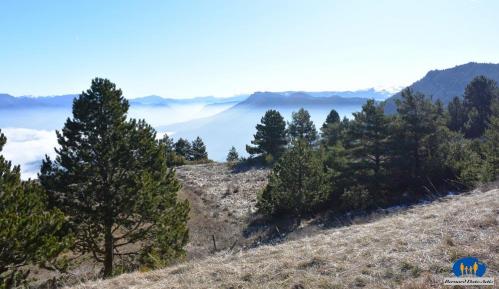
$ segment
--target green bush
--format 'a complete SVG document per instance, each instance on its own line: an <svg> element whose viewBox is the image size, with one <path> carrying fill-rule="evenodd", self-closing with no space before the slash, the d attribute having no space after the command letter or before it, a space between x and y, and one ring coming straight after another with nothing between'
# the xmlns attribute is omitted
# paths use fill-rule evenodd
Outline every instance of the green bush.
<svg viewBox="0 0 499 289"><path fill-rule="evenodd" d="M480 155L481 145L475 141L466 139L461 135L457 135L441 145L440 150L445 157L444 163L448 167L452 174L450 181L459 188L467 189L477 185L478 184L489 181L492 179L491 169L485 159Z"/></svg>
<svg viewBox="0 0 499 289"><path fill-rule="evenodd" d="M235 147L233 146L232 146L227 155L226 160L229 163L234 163L239 161L239 155Z"/></svg>
<svg viewBox="0 0 499 289"><path fill-rule="evenodd" d="M365 210L372 207L374 204L374 200L372 196L366 188L362 186L355 186L348 189L340 196L341 204L342 209L346 211L353 210Z"/></svg>
<svg viewBox="0 0 499 289"><path fill-rule="evenodd" d="M269 183L262 192L258 195L257 206L260 212L268 215L285 214L299 215L312 212L325 203L328 196L326 182L326 175L322 168L322 159L319 152L313 150L306 141L298 141L278 160L269 177Z"/></svg>

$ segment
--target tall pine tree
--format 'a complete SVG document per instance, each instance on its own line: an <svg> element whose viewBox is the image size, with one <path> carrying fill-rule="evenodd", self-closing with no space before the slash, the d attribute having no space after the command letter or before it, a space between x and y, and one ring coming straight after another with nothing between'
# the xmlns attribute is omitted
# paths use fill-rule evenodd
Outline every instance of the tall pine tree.
<svg viewBox="0 0 499 289"><path fill-rule="evenodd" d="M290 138L292 142L299 140L304 140L311 145L315 143L318 137L317 131L313 122L311 121L309 112L303 108L300 108L298 112L292 112L292 121L288 125L288 131Z"/></svg>
<svg viewBox="0 0 499 289"><path fill-rule="evenodd" d="M184 255L184 248L188 237L187 222L189 207L187 201L179 202L176 194L180 186L175 177L174 172L166 167L165 154L165 147L156 140L156 133L152 127L143 121L127 120L128 102L112 82L106 79L97 78L92 81L91 88L73 101L73 117L66 120L63 130L57 133L59 146L55 160L46 157L39 177L42 184L50 193L53 204L64 212L73 226L76 237L76 250L82 253L91 253L95 260L103 263L103 276L108 277L113 274L113 265L116 257L129 258L142 262L149 262L158 258L168 262Z"/></svg>
<svg viewBox="0 0 499 289"><path fill-rule="evenodd" d="M361 111L353 114L354 118L349 128L348 134L349 140L349 154L352 159L352 166L359 182L369 188L372 193L379 194L386 175L386 166L389 156L388 146L389 126L389 118L385 116L383 106L375 104L374 100L369 100L363 106Z"/></svg>
<svg viewBox="0 0 499 289"><path fill-rule="evenodd" d="M199 136L192 142L191 149L191 156L192 160L197 161L209 160L208 159L208 155L206 151L206 147L204 143L200 137Z"/></svg>
<svg viewBox="0 0 499 289"><path fill-rule="evenodd" d="M257 155L265 157L269 156L276 159L282 154L287 144L286 135L286 124L284 119L278 111L274 110L268 110L262 118L261 123L256 126L257 131L252 142L253 146L246 145L247 152L251 155Z"/></svg>
<svg viewBox="0 0 499 289"><path fill-rule="evenodd" d="M492 112L491 109L491 105L494 99L498 97L498 90L496 82L483 76L478 76L469 83L465 89L464 98L464 104L468 112L465 133L466 137L471 138L477 138L482 136L486 128Z"/></svg>
<svg viewBox="0 0 499 289"><path fill-rule="evenodd" d="M454 97L452 101L448 104L448 111L449 117L448 124L447 124L449 128L450 129L457 132L463 132L464 130L465 123L467 122L467 111L464 105L464 104L459 97Z"/></svg>
<svg viewBox="0 0 499 289"><path fill-rule="evenodd" d="M180 156L181 156L186 160L192 160L192 146L190 142L186 139L183 138L179 138L175 144L175 153Z"/></svg>
<svg viewBox="0 0 499 289"><path fill-rule="evenodd" d="M333 146L337 144L341 141L343 127L342 122L339 115L336 110L332 109L328 115L326 119L321 128L321 133L322 143L327 146Z"/></svg>
<svg viewBox="0 0 499 289"><path fill-rule="evenodd" d="M438 146L437 137L438 128L443 126L443 119L432 102L422 94L413 91L409 88L402 91L402 98L397 101L397 108L398 114L394 123L394 133L391 140L395 153L393 168L398 174L394 177L402 187L420 189L422 184L427 181L429 175L429 171L425 169L431 157L436 151Z"/></svg>
<svg viewBox="0 0 499 289"><path fill-rule="evenodd" d="M491 112L492 112L487 128L485 132L485 144L484 142L485 149L486 159L492 171L491 174L493 179L499 177L499 99L495 99L491 105Z"/></svg>

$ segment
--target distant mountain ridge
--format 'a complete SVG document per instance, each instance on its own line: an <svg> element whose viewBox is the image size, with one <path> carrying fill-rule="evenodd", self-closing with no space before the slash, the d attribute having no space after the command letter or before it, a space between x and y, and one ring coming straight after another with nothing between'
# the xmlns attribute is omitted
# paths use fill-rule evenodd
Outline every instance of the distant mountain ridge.
<svg viewBox="0 0 499 289"><path fill-rule="evenodd" d="M325 96L313 96L305 92L282 93L270 92L255 92L246 99L235 106L235 108L242 108L246 107L251 108L268 108L289 107L298 108L302 106L305 107L325 106L344 105L362 105L366 100L366 98L356 97L343 97L335 95Z"/></svg>
<svg viewBox="0 0 499 289"><path fill-rule="evenodd" d="M393 92L396 92L397 90L391 92L385 89L381 89L367 88L369 89L364 89L349 91L305 91L304 93L308 94L314 97L319 97L340 96L345 98L356 97L365 98L379 100L384 100L393 95ZM296 93L301 91L286 91L282 92L277 92L285 95Z"/></svg>
<svg viewBox="0 0 499 289"><path fill-rule="evenodd" d="M136 98L130 99L129 100L131 104L144 105L182 105L197 104L212 105L226 103L236 103L245 100L248 96L247 94L238 95L224 98L212 96L197 97L189 98L165 98L160 96L154 95Z"/></svg>
<svg viewBox="0 0 499 289"><path fill-rule="evenodd" d="M62 95L57 96L37 97L29 97L25 96L17 97L7 94L0 94L0 108L11 108L18 107L16 108L24 107L28 108L29 107L71 107L73 99L78 95L74 94Z"/></svg>
<svg viewBox="0 0 499 289"><path fill-rule="evenodd" d="M41 107L66 107L70 108L72 105L73 99L79 95L76 94L71 94L56 96L45 96L33 97L23 96L17 97L7 94L0 94L0 108L18 108ZM248 95L238 95L233 97L221 98L211 96L180 99L168 98L164 98L160 96L153 95L137 98L129 99L130 105L157 106L186 105L193 104L200 104L204 105L217 104L232 102L236 103L242 101L248 97Z"/></svg>
<svg viewBox="0 0 499 289"><path fill-rule="evenodd" d="M136 98L129 99L130 105L147 106L162 106L164 107L178 105L198 105L215 106L228 104L233 105L246 102L245 105L250 103L263 105L263 101L269 104L279 105L280 100L284 106L291 101L299 101L302 105L310 104L315 105L341 103L348 103L345 99L352 98L352 103L357 103L362 98L373 98L377 100L383 100L391 95L388 91L370 89L351 91L330 91L308 92L293 91L275 92L264 92L268 99L261 93L235 95L231 97L222 97L208 96L188 98L167 98L156 95L152 95ZM41 96L37 97L25 96L16 97L8 94L0 94L0 108L17 108L40 107L71 107L73 99L79 95L71 94L56 96ZM251 95L252 99L248 101Z"/></svg>
<svg viewBox="0 0 499 289"><path fill-rule="evenodd" d="M440 100L446 105L456 96L463 96L466 85L476 76L483 75L499 83L499 64L487 63L479 63L471 62L466 64L455 66L456 67L440 70L431 70L421 79L408 86L415 91L420 92L432 98L433 101ZM386 100L385 105L385 112L390 113L394 113L396 110L395 100L401 98L401 93L399 92Z"/></svg>

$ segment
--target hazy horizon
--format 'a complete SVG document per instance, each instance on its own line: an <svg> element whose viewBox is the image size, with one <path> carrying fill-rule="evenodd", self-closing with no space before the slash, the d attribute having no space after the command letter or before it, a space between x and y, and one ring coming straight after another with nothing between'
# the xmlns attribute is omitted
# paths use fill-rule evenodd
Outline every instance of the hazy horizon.
<svg viewBox="0 0 499 289"><path fill-rule="evenodd" d="M250 92L231 95L224 96L210 95L186 96L167 96L156 94L145 95L137 96L129 96L124 93L123 92L123 96L128 99L134 99L146 97L160 97L166 99L174 99L178 100L187 99L192 99L212 97L217 98L230 98L242 96L248 96L255 93L260 92L284 93L291 92L317 93L324 92L358 92L367 91L372 89L377 92L385 92L390 94L394 94L400 91L400 90L406 86L396 86L398 87L382 88L370 87L358 89L334 90L335 89L309 91L289 90L277 91L273 91L257 90ZM0 91L0 94L6 94L15 97L39 98L44 97L57 97L71 95L78 95L82 92L76 93L77 92L71 93L71 92L60 94L34 95L14 95L8 92L4 91Z"/></svg>
<svg viewBox="0 0 499 289"><path fill-rule="evenodd" d="M247 110L243 112L230 110L231 105L211 107L193 104L195 105L180 105L171 107L157 106L137 106L131 105L128 115L129 118L143 118L157 130L157 137L161 138L165 133L177 140L181 137L191 141L199 135L205 142L210 159L217 161L224 161L227 152L231 146L235 146L241 156L247 156L244 147L250 142L256 125L265 112L264 108ZM11 160L13 164L21 166L21 175L23 179L36 178L44 155L55 156L54 148L58 147L55 130L61 130L67 117L71 117L71 108L65 107L54 108L50 107L25 108L3 110L0 119L0 127L3 133L7 138L7 142L2 152L7 159ZM312 119L318 129L325 120L330 108L310 109ZM350 106L335 106L341 116L351 116L352 112L359 110L360 106ZM298 109L281 109L280 111L287 121L291 121L291 112ZM217 130L210 124L215 121L216 126L221 127L226 123L222 130ZM229 133L231 138L227 139Z"/></svg>

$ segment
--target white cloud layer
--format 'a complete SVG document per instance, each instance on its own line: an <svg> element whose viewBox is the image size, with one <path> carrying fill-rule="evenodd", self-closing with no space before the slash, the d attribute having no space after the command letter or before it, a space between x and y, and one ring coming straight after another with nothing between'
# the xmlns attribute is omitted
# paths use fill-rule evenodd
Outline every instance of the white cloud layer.
<svg viewBox="0 0 499 289"><path fill-rule="evenodd" d="M40 168L41 162L45 154L47 154L52 157L55 155L54 149L57 145L57 143L55 131L47 130L39 130L23 128L2 128L2 132L7 138L7 142L2 151L2 153L6 159L12 161L13 165L21 165L21 174L23 179L36 178Z"/></svg>

